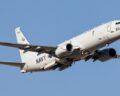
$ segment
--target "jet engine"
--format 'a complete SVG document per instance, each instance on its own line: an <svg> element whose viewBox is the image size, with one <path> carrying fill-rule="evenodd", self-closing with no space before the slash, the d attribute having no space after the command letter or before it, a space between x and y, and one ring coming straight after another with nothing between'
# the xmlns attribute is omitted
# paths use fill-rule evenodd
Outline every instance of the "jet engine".
<svg viewBox="0 0 120 96"><path fill-rule="evenodd" d="M92 58L95 60L99 60L103 62L107 61L113 58L117 55L116 52L116 50L112 48L108 48L108 49L101 50L96 52L95 56Z"/></svg>
<svg viewBox="0 0 120 96"><path fill-rule="evenodd" d="M69 43L64 46L60 46L56 49L55 54L56 56L60 57L67 56L71 54L73 50L73 45Z"/></svg>

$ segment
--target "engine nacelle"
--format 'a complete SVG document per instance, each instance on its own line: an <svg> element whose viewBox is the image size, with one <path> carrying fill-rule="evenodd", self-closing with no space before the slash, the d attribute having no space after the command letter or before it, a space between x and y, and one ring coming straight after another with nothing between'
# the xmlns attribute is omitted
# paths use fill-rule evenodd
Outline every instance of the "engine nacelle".
<svg viewBox="0 0 120 96"><path fill-rule="evenodd" d="M70 55L73 50L73 45L69 43L64 46L59 46L56 50L55 52L56 56L61 57L65 56Z"/></svg>
<svg viewBox="0 0 120 96"><path fill-rule="evenodd" d="M103 62L107 61L113 58L117 55L116 52L116 50L112 48L108 48L110 49L105 49L97 52L97 58L95 58Z"/></svg>

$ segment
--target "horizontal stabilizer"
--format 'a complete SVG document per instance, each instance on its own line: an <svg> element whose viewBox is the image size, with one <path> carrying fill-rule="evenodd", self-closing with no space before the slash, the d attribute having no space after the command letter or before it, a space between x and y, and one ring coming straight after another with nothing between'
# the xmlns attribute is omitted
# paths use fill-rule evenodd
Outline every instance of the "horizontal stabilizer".
<svg viewBox="0 0 120 96"><path fill-rule="evenodd" d="M21 67L24 66L25 63L12 62L6 62L0 61L0 64L11 66L17 67Z"/></svg>

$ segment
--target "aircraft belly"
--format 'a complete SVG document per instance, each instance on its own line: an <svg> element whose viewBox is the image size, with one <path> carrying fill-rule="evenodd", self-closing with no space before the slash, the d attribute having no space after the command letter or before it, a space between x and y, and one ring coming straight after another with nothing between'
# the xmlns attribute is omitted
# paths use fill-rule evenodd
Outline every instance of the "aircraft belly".
<svg viewBox="0 0 120 96"><path fill-rule="evenodd" d="M41 69L41 68L40 64L29 64L27 65L26 63L26 67L25 65L24 70L26 70L28 72L33 71L37 71Z"/></svg>
<svg viewBox="0 0 120 96"><path fill-rule="evenodd" d="M34 62L32 64L32 62L28 64L25 65L23 69L24 70L28 72L37 71L46 71L51 70L49 69L56 65L56 61L55 58L49 58L51 59L47 59L46 61L38 63Z"/></svg>

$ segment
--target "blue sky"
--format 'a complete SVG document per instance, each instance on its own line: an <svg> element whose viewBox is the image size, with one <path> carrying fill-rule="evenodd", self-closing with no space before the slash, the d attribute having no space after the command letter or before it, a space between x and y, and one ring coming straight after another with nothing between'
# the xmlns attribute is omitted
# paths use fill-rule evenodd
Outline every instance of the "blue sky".
<svg viewBox="0 0 120 96"><path fill-rule="evenodd" d="M81 33L94 27L112 20L120 19L120 11L119 13L120 5L120 0L0 0L0 41L12 42L16 42L14 30L16 27L20 26L25 35L32 44L47 45L56 45ZM0 95L3 96L61 96L75 96L73 95L80 96L120 96L120 60L111 60L104 63L98 62L93 63L92 61L87 62L81 61L78 62L70 68L62 72L56 71L40 73L41 72L35 73L21 74L18 69L12 67L0 65ZM20 61L19 53L17 49L0 46L0 61ZM120 54L120 40L109 46L116 49Z"/></svg>

